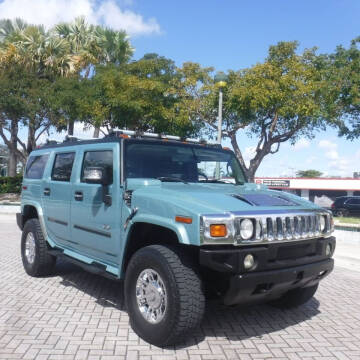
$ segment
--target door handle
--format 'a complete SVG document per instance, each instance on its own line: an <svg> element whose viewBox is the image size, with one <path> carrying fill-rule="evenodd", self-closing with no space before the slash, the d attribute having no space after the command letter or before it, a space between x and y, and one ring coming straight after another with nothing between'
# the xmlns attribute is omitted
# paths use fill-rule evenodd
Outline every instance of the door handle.
<svg viewBox="0 0 360 360"><path fill-rule="evenodd" d="M50 196L50 188L44 188L43 194L45 195L43 196Z"/></svg>
<svg viewBox="0 0 360 360"><path fill-rule="evenodd" d="M83 193L80 191L76 191L74 197L76 201L82 201L83 199Z"/></svg>

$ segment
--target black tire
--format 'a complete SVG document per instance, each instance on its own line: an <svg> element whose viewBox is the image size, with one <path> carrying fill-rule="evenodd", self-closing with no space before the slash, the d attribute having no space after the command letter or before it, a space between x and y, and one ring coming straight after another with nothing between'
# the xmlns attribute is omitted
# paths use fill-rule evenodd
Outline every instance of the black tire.
<svg viewBox="0 0 360 360"><path fill-rule="evenodd" d="M318 288L318 284L310 287L298 288L289 291L282 296L278 299L271 301L270 304L276 307L281 308L292 308L300 306L306 303L313 297L316 292Z"/></svg>
<svg viewBox="0 0 360 360"><path fill-rule="evenodd" d="M159 245L151 245L138 250L132 257L126 270L125 283L125 300L130 319L130 323L133 329L141 338L150 343L161 347L173 345L183 341L185 335L192 329L196 328L201 323L205 308L205 299L203 291L202 282L198 274L194 271L194 267L186 254L180 254L178 249ZM148 322L139 310L136 294L136 285L139 275L146 269L151 269L156 271L160 276L164 284L167 304L163 317L159 322L155 324Z"/></svg>
<svg viewBox="0 0 360 360"><path fill-rule="evenodd" d="M349 211L346 209L340 209L336 211L337 218L338 217L347 217L349 215Z"/></svg>
<svg viewBox="0 0 360 360"><path fill-rule="evenodd" d="M56 262L56 258L48 253L48 246L43 234L40 224L38 219L34 218L29 220L26 222L22 233L21 246L21 253L23 265L25 270L28 275L35 277L50 275L53 271ZM26 239L30 232L33 236L35 241L35 254L34 258L31 263L26 255Z"/></svg>

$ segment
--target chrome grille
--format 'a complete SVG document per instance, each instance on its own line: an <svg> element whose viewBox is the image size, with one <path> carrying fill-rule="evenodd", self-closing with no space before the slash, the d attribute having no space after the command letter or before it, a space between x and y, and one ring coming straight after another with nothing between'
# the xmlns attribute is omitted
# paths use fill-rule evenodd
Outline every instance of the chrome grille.
<svg viewBox="0 0 360 360"><path fill-rule="evenodd" d="M329 236L332 231L330 218L330 214L327 212L317 212L315 213L291 214L265 215L236 217L235 224L235 237L239 243L269 242L278 241L286 241L306 239L322 236ZM245 218L252 218L255 222L256 230L252 239L248 240L241 239L240 232L240 221ZM320 217L325 216L325 229L322 233L320 230Z"/></svg>

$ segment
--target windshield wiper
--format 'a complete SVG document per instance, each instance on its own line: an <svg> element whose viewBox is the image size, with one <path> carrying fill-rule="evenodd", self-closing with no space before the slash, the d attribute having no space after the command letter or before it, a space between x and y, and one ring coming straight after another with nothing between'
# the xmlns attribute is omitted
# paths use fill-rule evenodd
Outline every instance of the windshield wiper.
<svg viewBox="0 0 360 360"><path fill-rule="evenodd" d="M163 182L181 182L187 184L189 183L185 181L180 178L176 177L158 177L155 179L157 179Z"/></svg>

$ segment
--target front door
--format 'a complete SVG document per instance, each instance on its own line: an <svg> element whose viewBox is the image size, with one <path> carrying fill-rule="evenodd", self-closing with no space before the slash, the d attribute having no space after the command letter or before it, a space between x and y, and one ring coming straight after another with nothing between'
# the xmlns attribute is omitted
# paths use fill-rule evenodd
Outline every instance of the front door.
<svg viewBox="0 0 360 360"><path fill-rule="evenodd" d="M348 209L350 214L355 215L360 215L360 198L351 198L346 202L347 208Z"/></svg>
<svg viewBox="0 0 360 360"><path fill-rule="evenodd" d="M50 173L48 173L42 183L42 198L44 210L44 219L49 238L57 244L67 247L71 244L70 207L72 192L71 176L75 157L75 151L67 151L65 152L57 152L53 154L50 160L53 165Z"/></svg>
<svg viewBox="0 0 360 360"><path fill-rule="evenodd" d="M76 241L78 249L85 255L98 260L111 264L119 264L120 234L120 222L121 216L119 207L121 196L119 166L120 162L119 155L119 143L99 143L91 145L91 150L87 150L86 147L80 147L82 148L77 165L77 175L72 187L71 218L72 241ZM102 167L109 173L112 178L112 183L106 188L111 198L111 204L105 204L103 201L103 191L105 190L102 185L86 183L83 178L85 167Z"/></svg>

